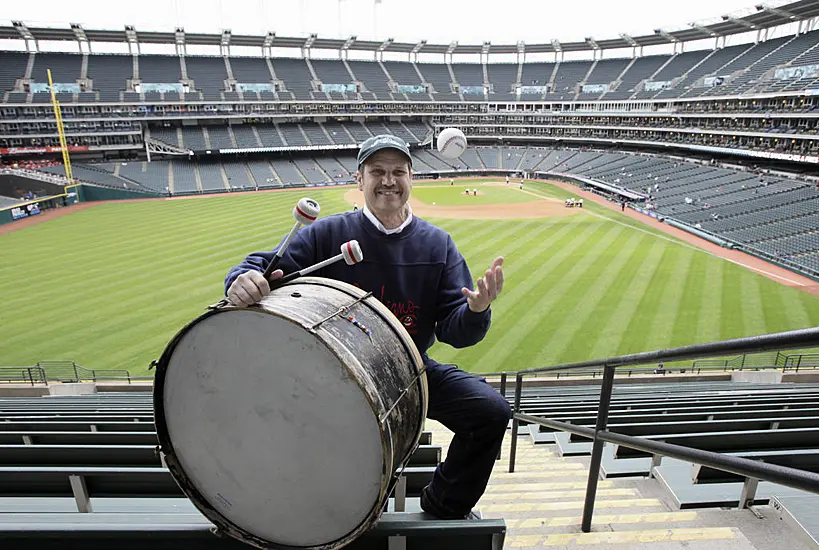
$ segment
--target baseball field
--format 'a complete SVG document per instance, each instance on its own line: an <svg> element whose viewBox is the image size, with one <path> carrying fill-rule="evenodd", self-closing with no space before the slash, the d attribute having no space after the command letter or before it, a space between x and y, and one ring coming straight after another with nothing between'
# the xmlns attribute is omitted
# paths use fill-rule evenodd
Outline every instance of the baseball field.
<svg viewBox="0 0 819 550"><path fill-rule="evenodd" d="M451 233L477 279L496 255L504 255L505 289L493 308L493 326L484 342L461 351L437 343L430 355L475 372L511 370L819 325L819 298L728 261L606 207L588 202L581 208L565 208L563 202L572 193L546 183L526 183L524 191L515 184L459 180L415 185L413 211ZM353 202L364 203L356 190L348 187L99 204L0 236L0 290L2 294L0 365L32 365L44 359L67 359L91 369L125 368L137 375L145 374L175 332L221 298L226 271L251 251L273 248L292 226L291 209L302 195L319 200L323 215L350 209Z"/></svg>

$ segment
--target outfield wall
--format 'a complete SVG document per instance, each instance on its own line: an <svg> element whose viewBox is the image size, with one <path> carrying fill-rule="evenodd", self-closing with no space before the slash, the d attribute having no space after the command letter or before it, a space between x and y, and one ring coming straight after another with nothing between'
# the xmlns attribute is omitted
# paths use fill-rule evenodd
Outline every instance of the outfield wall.
<svg viewBox="0 0 819 550"><path fill-rule="evenodd" d="M82 183L78 185L59 188L59 193L51 196L39 197L33 200L25 201L10 207L0 209L0 225L13 223L19 220L39 215L43 211L72 205L81 202L86 202L120 200L154 198L165 196L163 194L105 187Z"/></svg>
<svg viewBox="0 0 819 550"><path fill-rule="evenodd" d="M78 186L78 194L81 202L119 200L152 198L165 196L163 194L138 191L97 186L86 184L82 184Z"/></svg>

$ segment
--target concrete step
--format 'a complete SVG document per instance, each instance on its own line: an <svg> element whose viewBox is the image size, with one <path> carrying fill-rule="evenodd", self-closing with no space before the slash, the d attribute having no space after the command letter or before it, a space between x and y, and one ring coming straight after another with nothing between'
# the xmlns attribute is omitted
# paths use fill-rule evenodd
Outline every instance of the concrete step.
<svg viewBox="0 0 819 550"><path fill-rule="evenodd" d="M618 550L622 549L637 550L721 550L728 548L735 550L751 550L755 548L736 528L680 528L593 532L589 533L565 533L541 535L511 534L507 536L504 548L534 549L547 548L575 548L575 547Z"/></svg>
<svg viewBox="0 0 819 550"><path fill-rule="evenodd" d="M557 445L534 443L527 434L518 440L516 473L508 474L510 438L507 434L502 447L502 459L497 461L485 493L476 507L486 517L506 520L508 532L504 548L538 549L543 548L633 550L766 550L772 548L807 550L799 538L781 521L773 509L759 517L749 510L675 510L672 496L657 480L644 478L599 480L591 533L582 533L580 527L587 481L589 457L558 456ZM438 424L429 422L425 428L431 430L433 442L442 446L444 458L453 434Z"/></svg>

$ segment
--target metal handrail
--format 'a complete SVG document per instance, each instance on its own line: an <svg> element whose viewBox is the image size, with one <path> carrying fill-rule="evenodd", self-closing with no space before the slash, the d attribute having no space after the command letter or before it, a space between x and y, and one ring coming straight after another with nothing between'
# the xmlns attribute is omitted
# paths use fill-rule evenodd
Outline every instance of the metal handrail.
<svg viewBox="0 0 819 550"><path fill-rule="evenodd" d="M603 441L646 452L695 463L719 470L736 474L745 477L768 481L800 490L819 493L819 474L745 458L626 435L605 430L597 432L596 436ZM595 438L595 429L524 414L519 414L520 419L562 431L590 438Z"/></svg>
<svg viewBox="0 0 819 550"><path fill-rule="evenodd" d="M512 427L509 472L514 472L519 426L521 420L528 421L531 417L520 412L523 381L524 376L538 373L603 367L604 371L596 422L593 432L589 432L593 442L581 529L585 532L590 532L599 475L604 441L616 441L629 447L638 443L644 447L646 439L631 441L628 437L606 431L616 368L665 361L690 360L725 355L742 354L819 346L819 327L748 337L621 356L518 371L516 375L513 422ZM659 455L665 450L677 454L682 449L686 449L685 455L695 462L700 459L708 460L708 465L716 468L731 466L735 463L725 455L713 453L716 457L697 454L691 449L676 446L664 448L654 447ZM769 475L772 471L766 472L755 470L763 480L780 479ZM806 483L804 487L819 493L819 486ZM814 481L792 478L793 482Z"/></svg>

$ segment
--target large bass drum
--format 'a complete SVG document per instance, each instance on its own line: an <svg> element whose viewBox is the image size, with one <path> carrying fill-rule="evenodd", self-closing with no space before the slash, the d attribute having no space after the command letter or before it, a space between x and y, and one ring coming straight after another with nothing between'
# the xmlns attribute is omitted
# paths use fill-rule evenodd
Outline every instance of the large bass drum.
<svg viewBox="0 0 819 550"><path fill-rule="evenodd" d="M192 502L222 533L261 548L336 549L350 543L376 523L400 472L419 443L427 408L428 391L421 357L405 329L386 307L368 293L351 285L329 279L304 277L276 289L260 303L246 309L222 303L188 324L173 338L158 361L153 395L159 446L172 476Z"/></svg>

